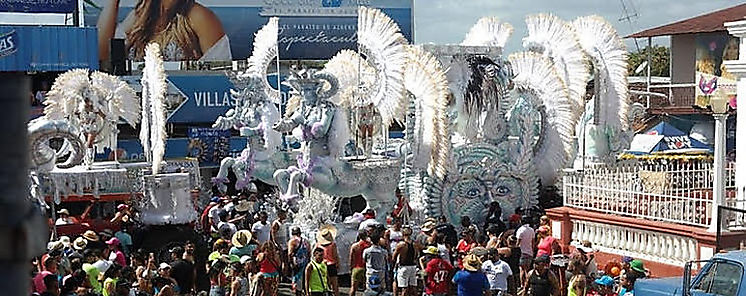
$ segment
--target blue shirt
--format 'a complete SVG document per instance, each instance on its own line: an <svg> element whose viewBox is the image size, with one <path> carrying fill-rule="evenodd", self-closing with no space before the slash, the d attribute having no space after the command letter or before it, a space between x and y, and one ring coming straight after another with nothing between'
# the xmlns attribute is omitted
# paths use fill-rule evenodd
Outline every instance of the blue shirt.
<svg viewBox="0 0 746 296"><path fill-rule="evenodd" d="M619 296L632 296L634 295L634 291L632 290L627 290L627 288L622 288L620 291Z"/></svg>
<svg viewBox="0 0 746 296"><path fill-rule="evenodd" d="M485 274L481 272L472 272L464 270L459 270L454 276L452 280L453 283L457 284L457 290L459 296L481 296L484 290L489 290L490 286L487 278Z"/></svg>

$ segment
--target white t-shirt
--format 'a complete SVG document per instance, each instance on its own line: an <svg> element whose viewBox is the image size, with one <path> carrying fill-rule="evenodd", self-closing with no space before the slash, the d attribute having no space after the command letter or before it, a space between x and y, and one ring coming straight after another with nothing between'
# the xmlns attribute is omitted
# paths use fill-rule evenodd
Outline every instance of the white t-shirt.
<svg viewBox="0 0 746 296"><path fill-rule="evenodd" d="M358 230L366 230L368 226L378 225L381 223L379 222L374 219L366 219L360 223Z"/></svg>
<svg viewBox="0 0 746 296"><path fill-rule="evenodd" d="M60 225L64 225L73 224L73 223L72 219L68 218L67 219L59 218L55 221L55 225L59 226Z"/></svg>
<svg viewBox="0 0 746 296"><path fill-rule="evenodd" d="M270 238L270 223L264 224L260 221L258 221L253 224L251 229L254 235L255 235L258 242L263 243L269 240Z"/></svg>
<svg viewBox="0 0 746 296"><path fill-rule="evenodd" d="M219 213L223 206L219 205L215 205L210 209L208 213L208 217L210 218L211 224L211 229L213 232L217 232L217 228L219 223L221 222L219 218Z"/></svg>
<svg viewBox="0 0 746 296"><path fill-rule="evenodd" d="M512 271L510 267L505 261L499 260L493 263L491 260L487 260L482 264L482 268L485 273L487 278L490 285L490 290L498 290L507 291L508 285L507 283L508 277L512 275Z"/></svg>
<svg viewBox="0 0 746 296"><path fill-rule="evenodd" d="M237 227L235 224L228 222L220 222L218 225L218 234L222 237L230 239L237 231Z"/></svg>
<svg viewBox="0 0 746 296"><path fill-rule="evenodd" d="M533 242L535 235L534 231L528 224L524 224L517 230L516 235L519 241L520 248L523 255L532 256L533 258Z"/></svg>
<svg viewBox="0 0 746 296"><path fill-rule="evenodd" d="M448 249L445 244L440 244L440 242L437 246L440 258L450 263L451 263L450 251Z"/></svg>

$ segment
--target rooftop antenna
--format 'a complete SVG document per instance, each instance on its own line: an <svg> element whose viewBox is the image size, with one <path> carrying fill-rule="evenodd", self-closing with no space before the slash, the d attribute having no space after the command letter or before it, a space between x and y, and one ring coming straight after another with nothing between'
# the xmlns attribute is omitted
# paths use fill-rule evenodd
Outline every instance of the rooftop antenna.
<svg viewBox="0 0 746 296"><path fill-rule="evenodd" d="M632 1L628 0L620 0L623 11L623 16L618 19L619 22L626 22L630 25L631 32L635 32L636 20L640 17ZM632 38L638 53L640 50L639 45L636 38Z"/></svg>

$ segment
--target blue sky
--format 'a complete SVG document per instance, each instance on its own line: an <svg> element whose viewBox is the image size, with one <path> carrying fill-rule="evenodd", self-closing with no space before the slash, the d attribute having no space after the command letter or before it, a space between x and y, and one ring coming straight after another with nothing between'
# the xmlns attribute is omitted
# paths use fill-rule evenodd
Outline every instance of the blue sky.
<svg viewBox="0 0 746 296"><path fill-rule="evenodd" d="M624 36L638 31L740 4L746 1L718 0L624 0L626 4L634 7L638 15L631 25L626 22L620 22L619 18L623 17L621 0L521 0L415 0L415 42L419 44L432 42L438 44L459 43L472 25L480 18L486 16L496 16L512 25L516 29L506 45L506 53L521 50L521 40L526 34L524 19L526 15L538 13L552 13L566 20L571 20L579 16L594 14L600 15L616 27L620 34ZM654 42L668 46L668 38L654 38ZM628 40L627 45L629 50L634 51L634 43ZM640 47L645 46L646 40L640 39Z"/></svg>

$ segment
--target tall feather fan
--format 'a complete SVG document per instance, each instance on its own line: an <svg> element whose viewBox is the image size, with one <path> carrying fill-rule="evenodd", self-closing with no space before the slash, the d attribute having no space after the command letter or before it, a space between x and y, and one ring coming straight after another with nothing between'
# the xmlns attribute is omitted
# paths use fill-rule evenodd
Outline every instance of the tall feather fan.
<svg viewBox="0 0 746 296"><path fill-rule="evenodd" d="M514 29L509 23L502 22L496 17L485 17L478 20L478 21L470 30L461 44L465 46L489 46L503 48L505 45L508 39L512 34Z"/></svg>
<svg viewBox="0 0 746 296"><path fill-rule="evenodd" d="M105 73L96 71L91 74L91 82L94 88L101 94L106 94L109 100L100 103L105 104L108 111L107 120L118 121L120 118L125 120L133 129L140 120L140 110L138 97L133 89L127 85L127 83L112 75ZM104 141L104 146L112 148L116 146L117 137L113 129Z"/></svg>
<svg viewBox="0 0 746 296"><path fill-rule="evenodd" d="M596 101L603 108L597 108L595 116L597 124L602 124L619 127L623 129L628 129L627 116L629 108L629 97L627 77L627 52L624 44L613 26L599 16L592 15L577 18L572 24L577 34L581 47L589 55L600 80L600 94Z"/></svg>
<svg viewBox="0 0 746 296"><path fill-rule="evenodd" d="M585 103L586 86L590 76L590 71L588 67L588 60L578 41L575 31L569 23L551 14L528 15L525 20L529 34L523 40L523 46L528 50L542 54L553 61L562 81L567 85L572 104L573 110L583 110ZM579 111L576 116L581 116Z"/></svg>
<svg viewBox="0 0 746 296"><path fill-rule="evenodd" d="M90 87L90 83L87 69L73 69L59 75L50 89L44 102L45 105L44 112L46 118L54 120L60 120L64 119L69 120L73 126L80 126L81 124L75 115L73 116L77 111L79 105L84 102L84 97L83 93L86 88Z"/></svg>
<svg viewBox="0 0 746 296"><path fill-rule="evenodd" d="M360 94L359 89L369 89L373 83L375 76L375 71L358 53L351 50L342 50L326 63L323 71L333 74L338 80L339 90L329 99L338 106L346 108L353 104L366 105L369 102L353 102Z"/></svg>
<svg viewBox="0 0 746 296"><path fill-rule="evenodd" d="M388 126L393 120L403 121L406 110L407 100L404 90L404 67L406 63L407 55L405 48L407 42L396 23L389 17L377 9L360 6L358 12L358 46L361 53L366 57L368 62L376 71L375 83L367 95L369 99L376 107L381 116L384 126Z"/></svg>
<svg viewBox="0 0 746 296"><path fill-rule="evenodd" d="M531 103L542 111L542 131L538 149L534 153L534 161L540 169L538 174L543 184L553 184L560 170L565 167L573 152L573 140L571 136L574 129L572 104L568 91L549 59L538 54L527 52L521 52L508 56L515 75L514 82L519 93L524 93L529 98L535 98L540 101Z"/></svg>
<svg viewBox="0 0 746 296"><path fill-rule="evenodd" d="M149 153L153 174L160 172L164 154L167 135L166 130L166 112L164 103L166 90L166 77L163 65L163 61L158 43L149 43L145 49L145 64L142 81L143 87L143 95L142 99L143 109L143 124L141 125L140 138L147 156Z"/></svg>
<svg viewBox="0 0 746 296"><path fill-rule="evenodd" d="M444 177L448 168L451 144L450 143L446 110L448 103L448 83L444 69L436 57L430 53L417 46L408 46L409 60L406 66L404 81L406 89L415 97L416 103L420 105L421 114L418 118L416 130L421 131L422 137L419 142L420 147L416 150L421 154L415 156L415 167L423 168L427 167L427 171L430 176Z"/></svg>
<svg viewBox="0 0 746 296"><path fill-rule="evenodd" d="M249 68L245 75L256 75L263 78L262 88L264 92L271 101L276 104L280 104L281 100L279 92L273 87L269 83L266 78L269 65L278 57L278 47L279 19L276 17L272 17L265 26L255 33L252 54L248 61Z"/></svg>

